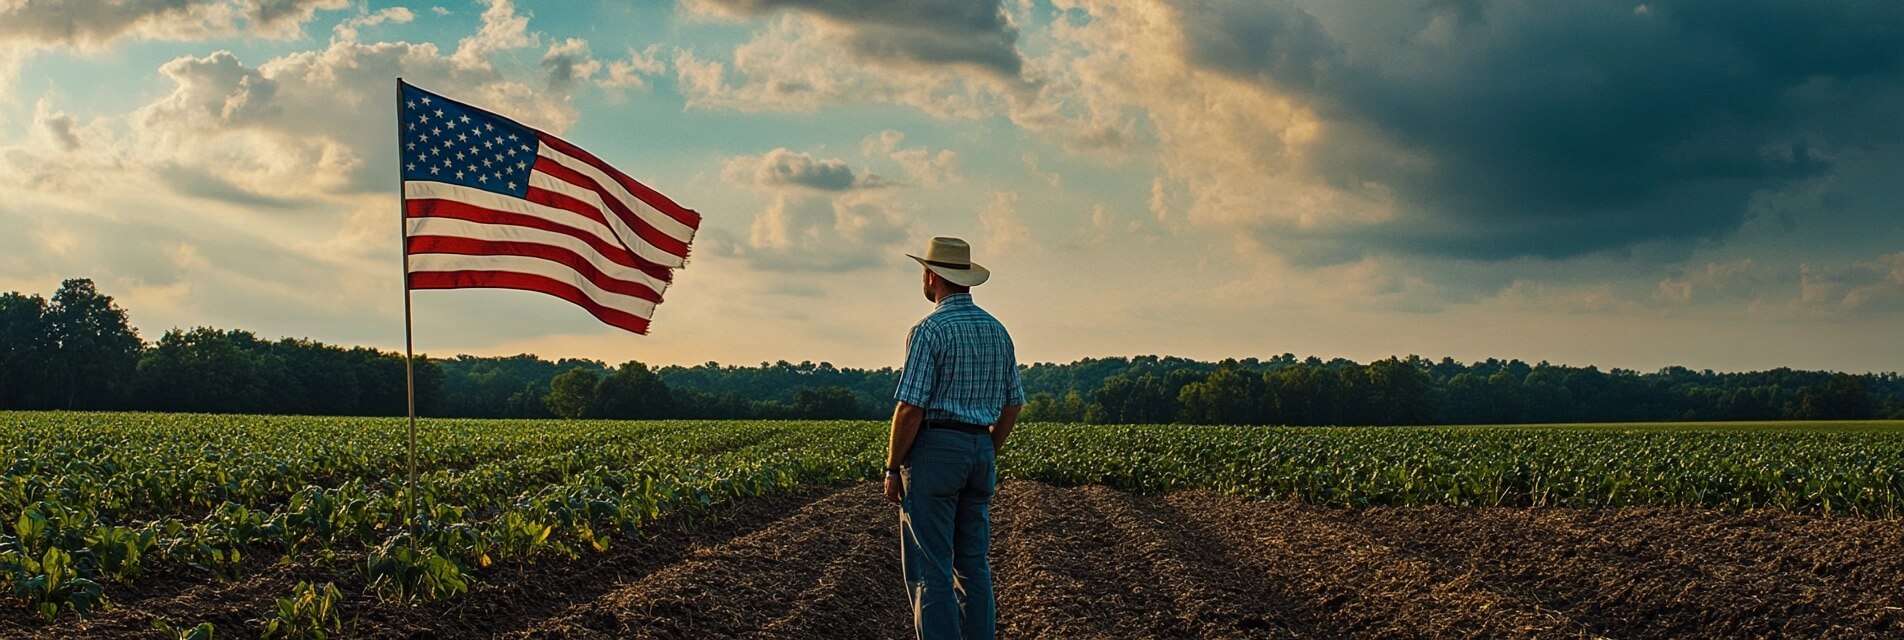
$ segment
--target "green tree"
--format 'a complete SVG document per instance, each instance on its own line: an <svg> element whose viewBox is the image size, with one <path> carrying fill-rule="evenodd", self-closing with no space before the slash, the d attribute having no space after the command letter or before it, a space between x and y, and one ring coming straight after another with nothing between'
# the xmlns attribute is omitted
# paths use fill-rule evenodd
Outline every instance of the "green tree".
<svg viewBox="0 0 1904 640"><path fill-rule="evenodd" d="M58 404L67 409L100 409L124 406L132 389L132 380L144 345L130 324L125 310L117 306L111 297L101 294L90 279L68 279L62 283L44 317L54 350L46 372L48 387L60 396Z"/></svg>
<svg viewBox="0 0 1904 640"><path fill-rule="evenodd" d="M862 417L864 412L857 396L851 389L837 385L817 388L804 388L796 391L792 408L795 415L807 419L850 419Z"/></svg>
<svg viewBox="0 0 1904 640"><path fill-rule="evenodd" d="M1261 374L1247 368L1236 360L1228 359L1219 363L1217 368L1204 380L1188 384L1181 390L1179 399L1185 421L1196 424L1261 424L1268 420L1264 380Z"/></svg>
<svg viewBox="0 0 1904 640"><path fill-rule="evenodd" d="M17 292L0 294L0 408L35 408L44 406L45 396L42 383L53 349L47 318L48 306L44 298L37 295L24 295Z"/></svg>
<svg viewBox="0 0 1904 640"><path fill-rule="evenodd" d="M542 392L543 387L532 382L524 383L522 388L509 395L503 409L502 417L515 418L547 418L553 416L544 400L546 393Z"/></svg>
<svg viewBox="0 0 1904 640"><path fill-rule="evenodd" d="M1801 390L1798 417L1804 419L1867 419L1873 416L1875 408L1862 377L1842 373L1834 373L1824 383Z"/></svg>
<svg viewBox="0 0 1904 640"><path fill-rule="evenodd" d="M136 367L141 407L159 410L228 413L267 410L266 389L257 371L257 359L245 348L257 340L248 332L236 331L228 332L209 327L198 327L189 331L178 329L170 330L145 354Z"/></svg>
<svg viewBox="0 0 1904 640"><path fill-rule="evenodd" d="M560 417L574 419L592 417L598 406L598 389L602 376L594 370L578 366L556 376L551 380L548 393L544 399L544 403L553 414Z"/></svg>
<svg viewBox="0 0 1904 640"><path fill-rule="evenodd" d="M659 376L642 363L630 360L605 377L600 378L595 390L596 410L592 412L593 417L616 419L651 419L667 417L673 414L673 399L668 387Z"/></svg>

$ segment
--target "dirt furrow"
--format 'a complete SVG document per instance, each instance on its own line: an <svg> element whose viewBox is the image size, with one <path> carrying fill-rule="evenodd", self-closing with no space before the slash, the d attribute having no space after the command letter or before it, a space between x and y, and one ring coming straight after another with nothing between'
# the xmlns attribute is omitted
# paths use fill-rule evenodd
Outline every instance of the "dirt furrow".
<svg viewBox="0 0 1904 640"><path fill-rule="evenodd" d="M1256 502L1195 492L1170 495L1162 503L1186 525L1215 541L1241 564L1262 574L1264 583L1278 586L1281 596L1326 637L1576 637L1594 635L1579 623L1525 598L1492 590L1462 567L1446 567L1404 552L1343 521L1344 511L1282 502Z"/></svg>
<svg viewBox="0 0 1904 640"><path fill-rule="evenodd" d="M1885 591L1862 566L1891 564L1904 550L1891 533L1889 553L1882 551L1886 535L1866 520L1808 518L1774 513L1731 515L1680 509L1546 510L1421 508L1417 509L1373 509L1355 515L1355 521L1371 533L1417 553L1472 568L1485 582L1537 598L1601 629L1622 629L1628 637L1675 637L1691 634L1746 636L1890 635L1904 632L1904 612L1898 594ZM1817 547L1831 548L1828 561L1810 554ZM1421 531L1440 531L1443 535L1421 536Z"/></svg>
<svg viewBox="0 0 1904 640"><path fill-rule="evenodd" d="M1064 490L1034 482L1011 482L1003 486L993 501L993 566L998 612L998 634L1010 638L1109 638L1154 637L1158 622L1176 603L1171 594L1131 558L1123 536L1098 513L1080 507L1076 499Z"/></svg>
<svg viewBox="0 0 1904 640"><path fill-rule="evenodd" d="M754 636L800 637L801 632L830 638L883 638L903 635L909 627L896 561L896 515L868 482L806 504L770 526L719 545L695 549L678 563L619 585L592 602L587 601L535 626L529 637L708 638ZM785 619L803 606L826 613L825 619L795 621ZM777 623L792 636L766 632Z"/></svg>

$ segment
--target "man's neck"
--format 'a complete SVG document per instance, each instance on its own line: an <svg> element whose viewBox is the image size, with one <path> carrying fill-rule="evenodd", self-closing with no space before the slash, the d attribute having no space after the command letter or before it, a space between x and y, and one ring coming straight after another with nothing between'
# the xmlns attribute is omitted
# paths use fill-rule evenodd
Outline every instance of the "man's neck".
<svg viewBox="0 0 1904 640"><path fill-rule="evenodd" d="M947 292L943 292L938 295L935 306L943 306L953 300L962 296L966 301L970 302L970 292L964 292L953 293Z"/></svg>

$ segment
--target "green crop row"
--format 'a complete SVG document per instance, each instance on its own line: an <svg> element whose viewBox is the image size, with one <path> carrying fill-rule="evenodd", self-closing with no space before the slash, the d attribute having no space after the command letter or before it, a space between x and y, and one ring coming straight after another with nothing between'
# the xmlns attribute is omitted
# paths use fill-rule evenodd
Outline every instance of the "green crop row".
<svg viewBox="0 0 1904 640"><path fill-rule="evenodd" d="M875 479L884 460L885 426L877 423L518 421L426 420L418 433L417 523L407 523L405 423L390 419L75 413L0 413L0 583L19 605L48 618L109 605L114 590L157 567L202 572L209 578L237 574L255 557L353 567L370 593L387 600L455 596L485 567L500 562L574 558L634 537L664 515L690 521L721 503L818 484ZM1894 517L1904 510L1904 424L1867 424L1858 428L1600 427L1484 428L1305 428L1035 425L1022 426L1000 457L1002 476L1067 485L1102 484L1142 494L1191 489L1329 505L1576 506L1679 505ZM286 602L321 601L307 592Z"/></svg>

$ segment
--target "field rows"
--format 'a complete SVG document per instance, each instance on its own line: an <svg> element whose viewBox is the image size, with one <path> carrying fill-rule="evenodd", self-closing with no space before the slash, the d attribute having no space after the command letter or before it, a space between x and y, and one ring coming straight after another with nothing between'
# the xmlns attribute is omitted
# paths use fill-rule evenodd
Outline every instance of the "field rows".
<svg viewBox="0 0 1904 640"><path fill-rule="evenodd" d="M453 598L467 591L470 574L498 564L572 560L642 536L655 521L688 522L728 502L877 477L883 456L884 425L873 423L693 422L424 421L419 440L419 522L413 539L404 521L404 425L402 420L133 414L0 413L0 511L10 526L0 536L0 575L13 599L1 609L54 621L90 612L152 573L229 581L256 567L258 557L276 558L386 603ZM1596 506L1668 505L1895 518L1904 508L1904 427L1883 423L1860 425L1476 428L1299 428L1022 426L1001 456L1001 476L1062 486L1103 485L1141 495L1200 489L1254 498L1295 499L1315 505ZM276 622L282 630L335 626L334 597L321 585L300 585L275 612L258 611L261 626Z"/></svg>

